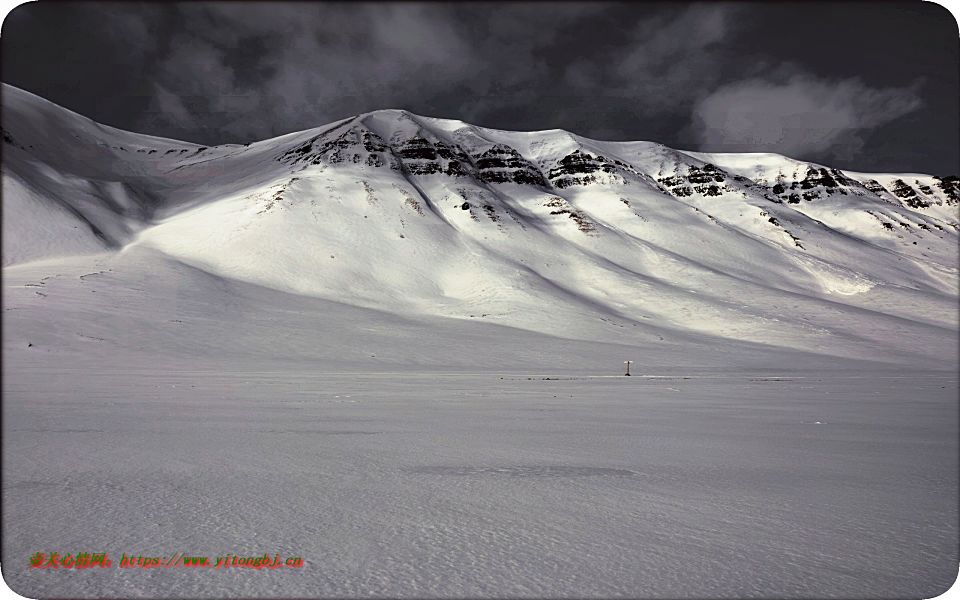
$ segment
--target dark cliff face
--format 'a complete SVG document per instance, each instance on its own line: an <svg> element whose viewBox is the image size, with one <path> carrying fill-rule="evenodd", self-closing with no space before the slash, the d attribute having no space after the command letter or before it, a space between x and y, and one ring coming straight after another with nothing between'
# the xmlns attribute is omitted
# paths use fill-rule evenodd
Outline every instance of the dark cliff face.
<svg viewBox="0 0 960 600"><path fill-rule="evenodd" d="M416 175L445 175L453 177L473 177L484 183L530 185L548 189L600 183L599 174L622 175L629 173L639 178L649 178L627 163L586 152L579 149L561 158L545 177L539 168L513 148L501 142L471 156L458 144L429 139L421 135L388 143L378 135L359 126L355 126L332 137L332 128L297 145L278 156L276 160L291 165L314 165L350 162L375 167L387 166Z"/></svg>
<svg viewBox="0 0 960 600"><path fill-rule="evenodd" d="M890 193L887 189L875 180L869 180L863 183L863 185L867 190L879 196L884 193Z"/></svg>
<svg viewBox="0 0 960 600"><path fill-rule="evenodd" d="M320 164L324 162L335 164L345 162L353 157L346 151L352 148L358 147L360 143L357 138L357 128L351 128L332 139L324 140L324 133L316 136L280 155L277 159L290 165L299 164Z"/></svg>
<svg viewBox="0 0 960 600"><path fill-rule="evenodd" d="M358 127L354 127L330 139L324 139L331 134L329 130L302 143L278 156L277 160L292 165L336 164L345 162L362 163L372 167L388 166L395 170L402 170L415 175L445 175L457 178L471 176L488 183L509 183L550 187L542 173L516 150L504 144L498 144L472 157L457 144L448 144L439 140L433 141L421 135L389 144L374 132Z"/></svg>
<svg viewBox="0 0 960 600"><path fill-rule="evenodd" d="M441 142L433 142L419 135L390 145L376 133L357 126L343 132L332 139L323 139L329 134L329 130L298 145L277 157L279 161L292 165L301 164L307 165L334 164L347 162L362 163L371 167L387 167L399 171L403 170L416 175L443 174L455 177L470 176L474 170L467 155L459 147L446 145Z"/></svg>
<svg viewBox="0 0 960 600"><path fill-rule="evenodd" d="M804 179L799 182L799 188L807 190L816 187L823 187L829 189L838 188L839 184L829 169L824 168L820 169L814 167L809 169Z"/></svg>
<svg viewBox="0 0 960 600"><path fill-rule="evenodd" d="M501 143L468 152L457 142L445 142L422 127L411 137L394 135L390 143L360 123L338 132L353 119L348 119L276 156L278 161L306 168L311 165L354 163L375 168L387 168L418 176L436 175L457 178L472 178L485 184L510 184L536 186L547 190L612 183L630 184L631 180L645 180L677 198L693 196L715 197L733 194L757 193L774 203L798 204L838 195L873 195L889 202L897 200L909 208L920 209L943 203L955 205L960 203L960 180L955 176L937 177L931 186L898 178L886 186L873 179L862 183L848 177L841 170L804 164L790 176L781 174L773 184L729 173L711 163L689 164L689 158L678 153L672 154L673 174L654 179L628 163L579 148L554 161L541 162L539 166L508 145ZM6 144L16 145L16 141L4 135ZM477 148L477 143L467 143L468 147Z"/></svg>
<svg viewBox="0 0 960 600"><path fill-rule="evenodd" d="M771 190L776 196L790 204L799 204L801 200L810 201L836 194L846 195L864 186L854 180L847 177L839 170L810 166L802 179L790 182L782 181L774 185ZM872 182L877 186L881 187L878 183Z"/></svg>
<svg viewBox="0 0 960 600"><path fill-rule="evenodd" d="M933 204L941 204L941 200L937 198L937 192L934 188L938 189L947 198L942 202L948 205L955 205L960 203L960 179L955 176L942 177L934 176L935 183L932 187L915 180L912 185L903 179L896 179L891 183L889 190L874 180L869 180L863 184L864 188L879 196L884 193L892 194L908 207L916 209L928 208Z"/></svg>
<svg viewBox="0 0 960 600"><path fill-rule="evenodd" d="M397 155L410 173L420 175L434 174L442 172L442 167L438 161L436 148L425 138L416 137L398 144Z"/></svg>
<svg viewBox="0 0 960 600"><path fill-rule="evenodd" d="M477 168L483 181L491 183L513 183L549 187L541 172L514 149L503 144L498 144L475 157Z"/></svg>
<svg viewBox="0 0 960 600"><path fill-rule="evenodd" d="M448 145L439 140L431 141L421 136L416 136L397 144L397 156L410 174L420 175L441 174L453 177L467 177L476 173L468 155L458 145Z"/></svg>
<svg viewBox="0 0 960 600"><path fill-rule="evenodd" d="M396 162L391 160L392 154L389 148L381 137L370 131L364 131L362 137L362 142L364 149L368 154L365 164L372 167L380 167L386 164Z"/></svg>
<svg viewBox="0 0 960 600"><path fill-rule="evenodd" d="M830 169L823 167L817 167L810 165L807 169L802 179L791 181L780 180L770 189L780 200L790 204L799 204L802 200L811 201L835 195L845 196L849 194L862 195L864 190L877 194L886 191L882 185L872 180L862 184L846 176L838 169Z"/></svg>
<svg viewBox="0 0 960 600"><path fill-rule="evenodd" d="M617 166L611 161L602 156L594 156L578 149L560 159L556 167L548 171L548 178L554 186L561 189L575 185L585 185L599 181L597 175L601 173L613 174L617 172Z"/></svg>
<svg viewBox="0 0 960 600"><path fill-rule="evenodd" d="M908 184L901 179L898 179L893 182L891 192L911 208L925 208L930 206L930 203L926 201Z"/></svg>
<svg viewBox="0 0 960 600"><path fill-rule="evenodd" d="M956 176L949 176L945 177L934 177L937 182L935 185L946 195L948 204L956 204L960 203L960 179Z"/></svg>
<svg viewBox="0 0 960 600"><path fill-rule="evenodd" d="M668 189L674 196L681 197L691 196L695 192L707 196L720 196L722 192L721 187L716 184L726 182L726 173L714 165L707 163L702 167L695 165L689 165L686 174L682 174L678 168L677 174L672 176L659 178L657 181Z"/></svg>
<svg viewBox="0 0 960 600"><path fill-rule="evenodd" d="M381 137L369 130L364 130L362 136L362 142L365 150L370 153L380 153L387 152L388 148L385 142Z"/></svg>
<svg viewBox="0 0 960 600"><path fill-rule="evenodd" d="M469 156L458 146L438 143L436 148L438 159L443 165L442 173L455 177L465 177L470 175L473 171Z"/></svg>

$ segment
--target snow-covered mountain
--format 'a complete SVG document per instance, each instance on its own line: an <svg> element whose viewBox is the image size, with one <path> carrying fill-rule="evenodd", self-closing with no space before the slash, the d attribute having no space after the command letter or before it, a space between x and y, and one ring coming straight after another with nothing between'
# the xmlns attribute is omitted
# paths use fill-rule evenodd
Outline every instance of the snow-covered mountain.
<svg viewBox="0 0 960 600"><path fill-rule="evenodd" d="M653 142L601 142L562 131L507 132L390 109L363 114L337 123L243 146L206 147L112 129L8 85L3 85L3 260L5 280L4 352L25 347L27 332L42 331L48 351L89 352L76 333L118 348L149 352L142 336L161 335L150 319L162 312L168 323L184 311L198 318L188 336L205 340L202 353L239 351L238 346L281 334L288 340L305 325L294 313L316 311L313 333L336 330L340 341L315 358L333 361L339 351L377 359L373 346L412 352L419 362L443 363L460 334L486 341L467 342L465 364L544 364L579 344L605 344L609 354L638 354L717 365L779 349L805 356L842 357L949 369L957 364L959 190L957 177L849 172L772 154L711 154L674 150ZM89 270L94 263L105 267L98 303L76 313L83 279L61 291L62 304L55 305L54 281L33 279ZM397 318L433 341L434 354L409 349L415 336L396 341ZM110 329L111 335L83 334L48 323L65 316ZM226 324L202 312L207 305L245 307ZM117 327L110 315L122 309L138 326ZM149 299L130 300L128 290L150 287ZM375 337L350 350L350 336ZM304 353L318 352L308 339L300 341ZM191 346L177 341L175 352L189 355ZM208 346L226 326L221 346Z"/></svg>

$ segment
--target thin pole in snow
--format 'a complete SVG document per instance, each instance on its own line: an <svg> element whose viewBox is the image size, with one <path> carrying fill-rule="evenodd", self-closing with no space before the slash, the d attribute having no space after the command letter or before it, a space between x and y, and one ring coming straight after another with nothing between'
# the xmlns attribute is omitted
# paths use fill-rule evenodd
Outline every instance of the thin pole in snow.
<svg viewBox="0 0 960 600"><path fill-rule="evenodd" d="M630 376L629 369L629 365L634 361L631 361L627 360L629 361L624 361L625 364L627 364L627 371L625 375L626 376Z"/></svg>

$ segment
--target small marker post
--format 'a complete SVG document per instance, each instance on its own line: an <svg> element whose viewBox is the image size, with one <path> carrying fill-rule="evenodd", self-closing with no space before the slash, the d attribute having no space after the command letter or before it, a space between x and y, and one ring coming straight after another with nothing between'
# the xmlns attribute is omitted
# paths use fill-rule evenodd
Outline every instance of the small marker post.
<svg viewBox="0 0 960 600"><path fill-rule="evenodd" d="M627 360L629 361L624 361L625 364L627 364L627 371L625 375L626 376L631 376L629 372L629 365L634 361L631 361Z"/></svg>

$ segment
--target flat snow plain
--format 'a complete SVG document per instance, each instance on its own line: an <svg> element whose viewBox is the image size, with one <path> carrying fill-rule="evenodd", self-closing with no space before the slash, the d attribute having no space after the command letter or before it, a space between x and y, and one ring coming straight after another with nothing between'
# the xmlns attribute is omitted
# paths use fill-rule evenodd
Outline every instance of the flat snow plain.
<svg viewBox="0 0 960 600"><path fill-rule="evenodd" d="M36 368L4 376L4 577L14 590L29 597L399 596L656 597L934 597L953 583L957 572L957 377L939 374L756 376L745 373L659 377L577 377L545 380L543 374L226 372L103 371L96 374ZM304 557L302 569L120 569L117 565L122 553L143 555L275 555ZM25 568L36 551L109 551L114 567L81 571Z"/></svg>

